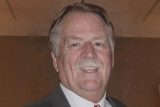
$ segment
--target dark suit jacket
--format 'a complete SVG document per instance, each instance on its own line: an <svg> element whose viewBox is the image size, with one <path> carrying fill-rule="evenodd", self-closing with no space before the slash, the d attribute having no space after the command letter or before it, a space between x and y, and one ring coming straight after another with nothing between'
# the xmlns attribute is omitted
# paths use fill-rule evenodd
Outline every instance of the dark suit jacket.
<svg viewBox="0 0 160 107"><path fill-rule="evenodd" d="M58 89L54 92L48 96L44 99L40 101L29 106L26 107L71 107L65 96L60 87L58 87ZM113 107L126 107L124 104L110 97L107 97L107 99L110 103L112 106Z"/></svg>

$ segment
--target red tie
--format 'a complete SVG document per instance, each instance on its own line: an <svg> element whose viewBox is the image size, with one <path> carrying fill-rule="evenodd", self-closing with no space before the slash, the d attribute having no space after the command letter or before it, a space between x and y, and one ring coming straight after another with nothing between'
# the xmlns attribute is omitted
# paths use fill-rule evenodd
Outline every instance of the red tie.
<svg viewBox="0 0 160 107"><path fill-rule="evenodd" d="M100 107L100 105L94 105L94 107Z"/></svg>

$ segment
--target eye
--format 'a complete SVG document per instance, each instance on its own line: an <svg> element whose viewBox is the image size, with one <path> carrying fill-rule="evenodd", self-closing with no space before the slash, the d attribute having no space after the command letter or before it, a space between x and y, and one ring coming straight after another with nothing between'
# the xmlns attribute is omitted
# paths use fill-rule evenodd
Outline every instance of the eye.
<svg viewBox="0 0 160 107"><path fill-rule="evenodd" d="M73 43L69 46L72 47L79 47L80 45L80 43Z"/></svg>
<svg viewBox="0 0 160 107"><path fill-rule="evenodd" d="M104 47L105 45L105 43L101 42L95 42L95 46L100 47Z"/></svg>

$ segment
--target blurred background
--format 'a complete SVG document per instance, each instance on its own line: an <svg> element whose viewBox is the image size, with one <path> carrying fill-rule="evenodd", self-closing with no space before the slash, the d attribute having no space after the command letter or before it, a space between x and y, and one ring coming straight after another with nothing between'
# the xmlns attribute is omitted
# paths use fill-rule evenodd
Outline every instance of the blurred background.
<svg viewBox="0 0 160 107"><path fill-rule="evenodd" d="M0 107L20 107L38 100L45 96L57 86L59 81L58 76L53 67L49 48L48 47L48 32L50 25L61 9L65 6L76 2L80 2L80 0L0 0L0 74ZM85 0L85 2L92 3L99 5L106 9L114 25L116 38L115 59L115 66L112 73L107 89L108 94L120 100L130 107L160 107L160 0L90 0Z"/></svg>

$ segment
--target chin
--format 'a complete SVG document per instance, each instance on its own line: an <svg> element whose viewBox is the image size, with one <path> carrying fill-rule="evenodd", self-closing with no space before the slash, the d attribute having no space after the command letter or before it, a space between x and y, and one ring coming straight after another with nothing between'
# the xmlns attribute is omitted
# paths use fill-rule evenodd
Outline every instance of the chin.
<svg viewBox="0 0 160 107"><path fill-rule="evenodd" d="M100 83L95 82L91 81L93 82L85 82L82 87L84 87L82 88L88 91L93 91L100 90L102 86L102 84Z"/></svg>

